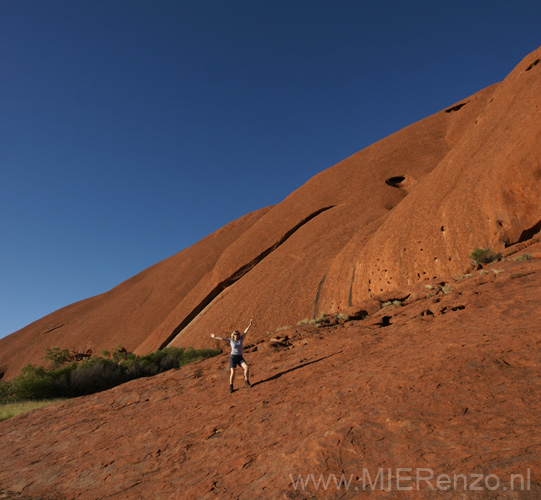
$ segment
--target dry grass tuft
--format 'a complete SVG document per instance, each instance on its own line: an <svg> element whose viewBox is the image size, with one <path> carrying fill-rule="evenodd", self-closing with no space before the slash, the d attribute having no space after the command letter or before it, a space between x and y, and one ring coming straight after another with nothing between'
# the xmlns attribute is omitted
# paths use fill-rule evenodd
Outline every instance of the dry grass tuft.
<svg viewBox="0 0 541 500"><path fill-rule="evenodd" d="M64 399L51 399L53 400L31 401L26 401L15 403L9 403L0 405L0 421L3 421L18 415L40 408L62 401Z"/></svg>

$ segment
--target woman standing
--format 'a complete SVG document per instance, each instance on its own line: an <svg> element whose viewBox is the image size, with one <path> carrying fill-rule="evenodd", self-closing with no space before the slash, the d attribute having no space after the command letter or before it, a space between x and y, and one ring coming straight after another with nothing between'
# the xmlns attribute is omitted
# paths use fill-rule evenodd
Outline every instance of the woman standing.
<svg viewBox="0 0 541 500"><path fill-rule="evenodd" d="M235 375L235 370L237 366L241 366L244 371L245 384L247 387L251 387L249 380L249 367L243 357L242 352L243 341L247 334L253 323L252 318L242 337L238 330L233 331L230 339L219 337L211 333L211 337L222 341L229 342L231 347L231 352L229 365L230 369L230 392L234 392L233 386Z"/></svg>

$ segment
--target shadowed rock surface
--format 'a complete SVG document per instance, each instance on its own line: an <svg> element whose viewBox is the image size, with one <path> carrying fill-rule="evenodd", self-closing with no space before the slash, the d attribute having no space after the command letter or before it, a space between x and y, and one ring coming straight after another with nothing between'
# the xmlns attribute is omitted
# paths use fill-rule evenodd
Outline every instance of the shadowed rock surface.
<svg viewBox="0 0 541 500"><path fill-rule="evenodd" d="M56 404L0 423L0 487L15 494L47 500L88 499L301 499L412 498L536 499L541 497L541 293L541 244L535 240L508 249L508 260L491 264L464 276L440 277L365 301L349 311L365 319L347 321L345 317L327 316L319 324L290 327L262 340L249 336L246 356L252 368L252 389L244 388L238 378L234 394L228 392L227 354L146 379L140 379L101 393ZM495 477L479 490L453 490L430 489L424 482L420 491L397 490L396 468L431 469L435 475L466 474L468 487L476 479L469 474L497 475L501 488L493 489ZM304 490L297 478L307 479L309 474L329 480L328 474L345 475L349 486L316 489L312 481ZM379 468L391 469L393 477L382 484L375 480ZM516 478L514 492L509 490L511 474L523 475L525 483ZM363 470L368 471L375 490L363 478ZM533 257L528 260L513 260L523 253ZM408 480L399 485L416 487Z"/></svg>

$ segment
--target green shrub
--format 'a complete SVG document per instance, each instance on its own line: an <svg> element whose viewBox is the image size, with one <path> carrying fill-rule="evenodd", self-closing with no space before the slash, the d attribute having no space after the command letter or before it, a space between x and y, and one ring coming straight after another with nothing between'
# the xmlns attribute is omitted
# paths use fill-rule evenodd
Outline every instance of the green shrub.
<svg viewBox="0 0 541 500"><path fill-rule="evenodd" d="M70 361L71 357L70 351L67 349L60 349L61 348L57 347L52 348L45 348L46 354L44 357L45 360L50 362L50 363L53 368L57 368L62 366L66 364Z"/></svg>
<svg viewBox="0 0 541 500"><path fill-rule="evenodd" d="M108 389L127 381L123 368L119 364L112 360L94 356L78 365L71 375L69 385L66 389L67 390L66 397L72 397L91 394L97 392Z"/></svg>
<svg viewBox="0 0 541 500"><path fill-rule="evenodd" d="M28 400L39 400L82 396L109 389L115 386L136 378L152 376L174 368L178 368L193 361L218 355L222 351L211 349L187 349L172 347L142 356L137 356L124 350L117 350L112 353L108 353L111 357L92 356L79 363L73 362L59 366L67 361L61 354L65 351L58 348L47 349L47 358L53 366L49 368L28 364L24 367L21 374L10 382L0 382L0 403Z"/></svg>
<svg viewBox="0 0 541 500"><path fill-rule="evenodd" d="M47 369L43 367L31 365L27 365L23 368L22 373L11 381L14 391L12 400L34 400L49 399L68 396L70 391L70 374L78 367L74 362L60 368L53 368ZM5 402L5 400L0 400L0 402Z"/></svg>
<svg viewBox="0 0 541 500"><path fill-rule="evenodd" d="M523 261L530 260L532 259L531 255L527 254L522 254L518 256L513 260L518 261Z"/></svg>
<svg viewBox="0 0 541 500"><path fill-rule="evenodd" d="M475 248L473 252L469 256L475 265L483 264L487 264L502 259L503 255L500 253L496 253L491 249L487 247L481 248Z"/></svg>
<svg viewBox="0 0 541 500"><path fill-rule="evenodd" d="M204 359L215 356L221 352L213 349L197 349L190 348L179 353L179 367L197 360ZM175 349L174 347L170 349Z"/></svg>
<svg viewBox="0 0 541 500"><path fill-rule="evenodd" d="M5 403L17 402L16 390L12 382L0 381L0 402Z"/></svg>
<svg viewBox="0 0 541 500"><path fill-rule="evenodd" d="M12 382L14 386L17 398L23 400L51 398L54 397L53 391L54 379L52 374L52 370L48 370L43 367L39 367L29 364L24 367L20 376L16 378Z"/></svg>

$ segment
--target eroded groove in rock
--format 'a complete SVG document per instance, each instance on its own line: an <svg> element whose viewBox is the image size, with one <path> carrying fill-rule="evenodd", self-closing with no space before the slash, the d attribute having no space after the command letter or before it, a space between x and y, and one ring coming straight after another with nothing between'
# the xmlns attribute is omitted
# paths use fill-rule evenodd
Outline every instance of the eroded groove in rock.
<svg viewBox="0 0 541 500"><path fill-rule="evenodd" d="M60 328L66 325L64 323L57 326L53 327L48 330L41 333L43 335L44 335Z"/></svg>
<svg viewBox="0 0 541 500"><path fill-rule="evenodd" d="M444 111L447 113L455 112L459 110L467 104L469 102L463 102L465 103L461 103L447 109Z"/></svg>
<svg viewBox="0 0 541 500"><path fill-rule="evenodd" d="M529 228L523 231L520 236L518 242L523 242L531 239L537 234L541 231L541 220L539 220L536 224Z"/></svg>
<svg viewBox="0 0 541 500"><path fill-rule="evenodd" d="M160 346L159 349L163 349L175 339L180 333L184 329L221 293L227 288L232 285L246 274L264 259L291 237L295 232L314 218L324 212L335 207L332 205L320 209L308 216L286 233L279 241L268 248L251 261L236 271L229 277L222 281L215 287L208 294L186 317Z"/></svg>
<svg viewBox="0 0 541 500"><path fill-rule="evenodd" d="M505 243L505 248L508 248L519 243L523 243L533 239L537 235L541 232L541 219L531 227L526 229L521 232L520 236L516 240L512 240L508 239Z"/></svg>
<svg viewBox="0 0 541 500"><path fill-rule="evenodd" d="M540 59L536 59L526 70L526 71L530 71L533 67L540 63L541 60Z"/></svg>
<svg viewBox="0 0 541 500"><path fill-rule="evenodd" d="M355 277L355 271L356 269L354 265L353 268L353 269L351 282L349 290L348 301L348 307L350 307L352 306L353 288Z"/></svg>
<svg viewBox="0 0 541 500"><path fill-rule="evenodd" d="M327 276L326 272L319 284L318 287L314 304L314 310L313 317L316 318L318 313L318 306L322 287L325 282Z"/></svg>

